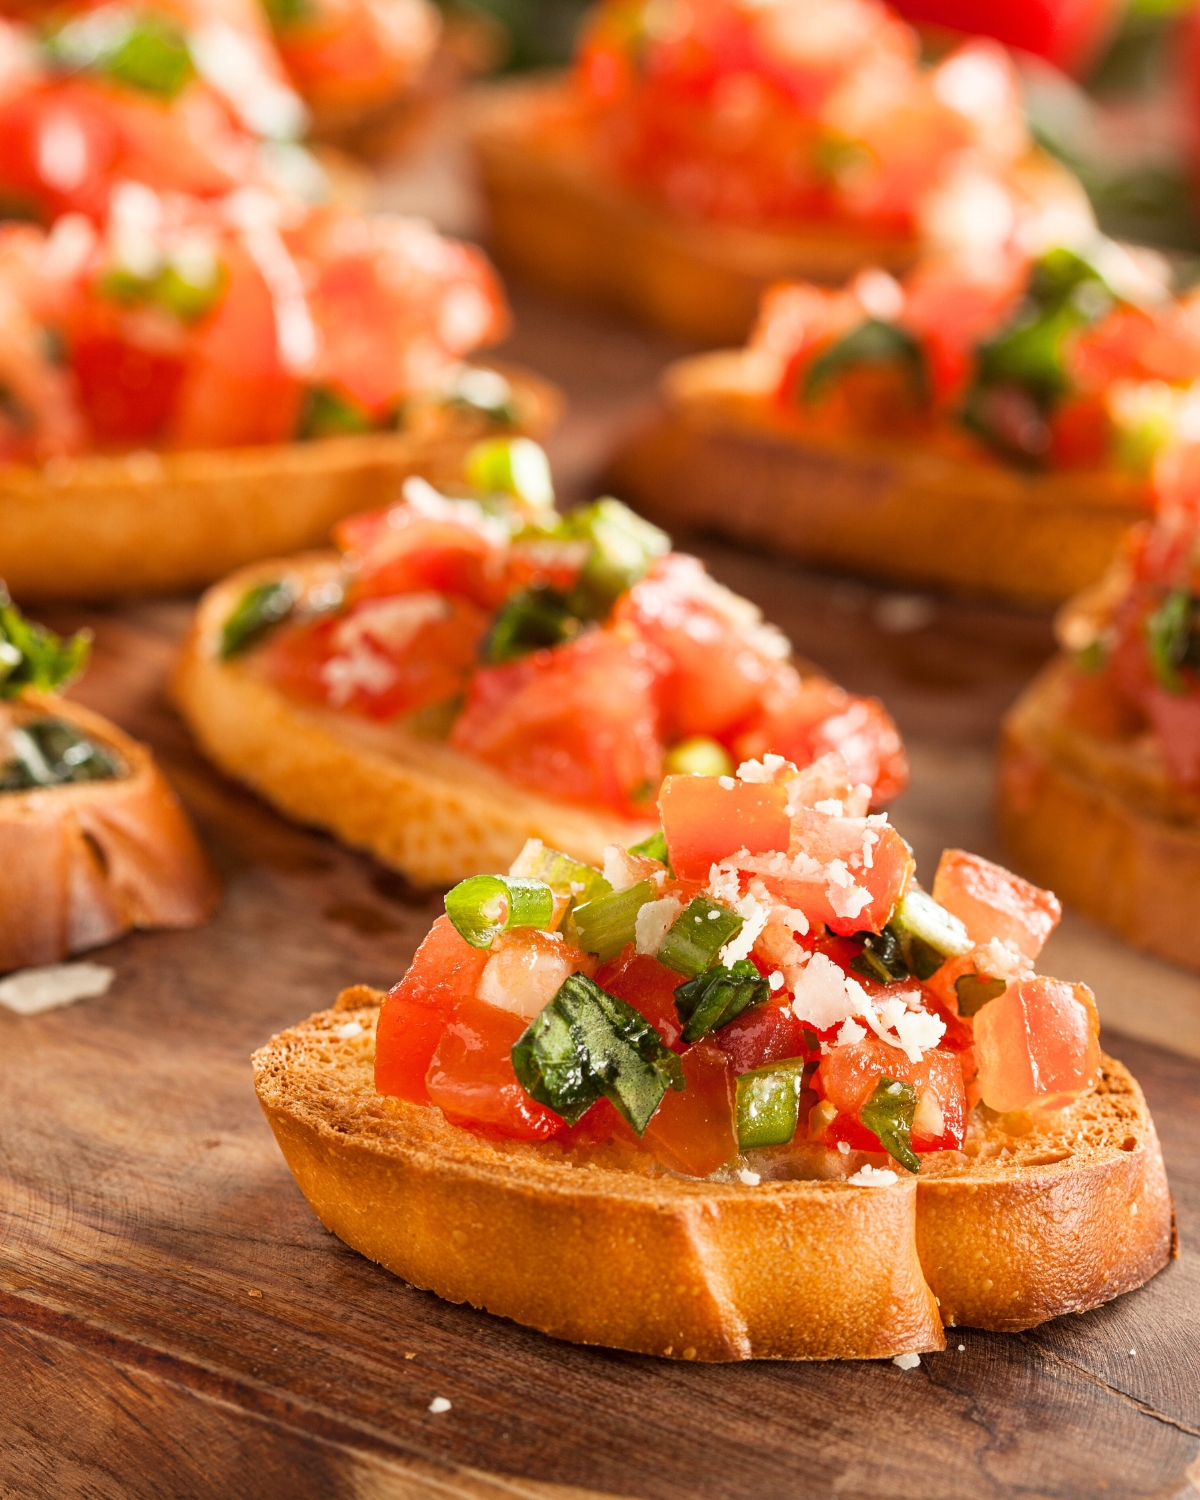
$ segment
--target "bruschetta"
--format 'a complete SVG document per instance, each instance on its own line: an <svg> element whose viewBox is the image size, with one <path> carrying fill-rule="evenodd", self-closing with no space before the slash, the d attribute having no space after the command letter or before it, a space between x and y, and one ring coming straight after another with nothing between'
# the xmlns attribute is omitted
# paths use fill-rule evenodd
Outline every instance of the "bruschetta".
<svg viewBox="0 0 1200 1500"><path fill-rule="evenodd" d="M1135 1080L1099 1050L1096 1011L1087 987L1035 974L1036 955L1060 915L1054 896L963 850L944 851L929 894L916 883L909 848L834 752L802 770L770 754L725 777L670 775L659 793L660 830L633 850L610 847L598 869L532 841L506 876L477 876L456 886L404 978L385 995L359 988L255 1054L258 1096L298 1184L327 1228L410 1283L568 1339L686 1360L891 1358L944 1348L944 1326L1015 1330L1098 1305L1150 1278L1173 1254L1172 1207L1154 1127Z"/></svg>
<svg viewBox="0 0 1200 1500"><path fill-rule="evenodd" d="M1059 603L1101 575L1125 530L1148 513L1152 462L1193 419L1200 365L1196 298L1171 296L1163 265L1090 232L1082 241L985 257L930 257L901 282L879 269L862 273L840 292L805 284L780 285L765 297L757 330L746 348L686 358L665 372L661 412L625 443L610 478L646 512L668 524L689 525L883 582L1042 605Z"/></svg>
<svg viewBox="0 0 1200 1500"><path fill-rule="evenodd" d="M709 347L742 341L750 331L761 292L776 280L800 277L838 285L866 265L905 272L927 240L979 243L1011 236L1017 221L1087 214L1086 199L1071 177L1029 146L1012 63L994 42L969 42L935 68L918 65L916 34L875 0L792 0L766 7L743 0L710 0L675 9L665 28L655 0L606 0L593 11L568 79L504 84L480 96L472 128L489 215L491 247L502 265L566 294L615 308Z"/></svg>
<svg viewBox="0 0 1200 1500"><path fill-rule="evenodd" d="M1105 578L1062 609L1057 626L1062 652L1027 688L1004 722L999 775L998 814L1001 832L1018 866L1040 880L1053 880L1064 899L1137 946L1194 969L1200 969L1200 634L1195 611L1200 588L1200 454L1189 446L1164 459L1157 480L1158 515L1133 529Z"/></svg>
<svg viewBox="0 0 1200 1500"><path fill-rule="evenodd" d="M898 733L879 702L847 694L811 668L792 662L789 644L751 604L718 585L696 559L671 552L669 539L611 498L560 516L555 510L544 453L528 439L491 439L468 455L468 483L442 491L410 478L396 506L345 521L335 533L341 551L262 563L215 586L202 600L176 676L175 698L206 754L293 817L329 829L421 882L436 883L508 865L530 835L592 861L611 843L631 843L652 829L655 796L665 770L685 768L729 774L738 758L778 746L802 763L838 747L881 804L902 789L908 773Z"/></svg>
<svg viewBox="0 0 1200 1500"><path fill-rule="evenodd" d="M0 864L4 871L0 915L0 971L48 964L108 942L133 928L191 927L210 915L218 899L218 883L177 801L146 750L110 722L57 694L83 669L89 648L86 632L64 641L24 618L0 590Z"/></svg>

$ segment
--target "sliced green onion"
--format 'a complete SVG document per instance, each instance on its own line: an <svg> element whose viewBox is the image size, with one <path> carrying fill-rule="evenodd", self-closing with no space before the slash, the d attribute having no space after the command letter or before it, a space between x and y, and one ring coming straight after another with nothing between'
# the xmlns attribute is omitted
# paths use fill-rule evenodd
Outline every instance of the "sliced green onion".
<svg viewBox="0 0 1200 1500"><path fill-rule="evenodd" d="M713 900L703 893L696 896L677 917L663 939L657 954L658 961L668 967L691 978L699 975L714 963L719 952L742 928L743 918L727 906Z"/></svg>
<svg viewBox="0 0 1200 1500"><path fill-rule="evenodd" d="M544 881L481 874L462 881L448 892L445 899L446 912L456 930L472 947L487 948L501 931L517 928L547 929L554 917L554 893Z"/></svg>
<svg viewBox="0 0 1200 1500"><path fill-rule="evenodd" d="M131 15L109 8L76 17L46 39L44 46L49 62L70 69L92 68L129 87L167 99L174 98L195 74L184 32L165 17L152 14Z"/></svg>
<svg viewBox="0 0 1200 1500"><path fill-rule="evenodd" d="M547 587L531 587L510 597L498 612L480 648L481 658L485 663L495 665L509 662L538 649L557 646L573 638L579 633L581 622L571 612L565 597L557 591Z"/></svg>
<svg viewBox="0 0 1200 1500"><path fill-rule="evenodd" d="M86 666L92 638L92 632L84 628L65 640L46 628L28 620L12 602L4 586L0 582L0 698L17 696L26 689L47 692L58 691L79 676Z"/></svg>
<svg viewBox="0 0 1200 1500"><path fill-rule="evenodd" d="M959 1016L964 1017L973 1017L987 1003L1003 994L1007 987L1006 981L975 973L960 975L955 981L955 988L958 999Z"/></svg>
<svg viewBox="0 0 1200 1500"><path fill-rule="evenodd" d="M465 477L470 487L484 494L511 494L536 509L548 510L553 507L555 498L549 461L544 450L529 438L496 437L477 442L467 452L464 463Z"/></svg>
<svg viewBox="0 0 1200 1500"><path fill-rule="evenodd" d="M663 766L664 774L688 774L713 777L733 774L734 763L727 750L716 740L706 736L696 736L680 742L669 749L664 756Z"/></svg>
<svg viewBox="0 0 1200 1500"><path fill-rule="evenodd" d="M584 950L595 954L603 961L616 956L626 944L635 940L637 914L642 906L658 898L658 887L655 881L647 879L618 891L601 895L576 908L573 914L574 927L579 944Z"/></svg>
<svg viewBox="0 0 1200 1500"><path fill-rule="evenodd" d="M298 598L298 590L293 581L284 578L255 585L246 591L225 623L222 632L220 654L221 660L228 660L255 645L272 629L287 619L294 609Z"/></svg>
<svg viewBox="0 0 1200 1500"><path fill-rule="evenodd" d="M803 1082L804 1059L797 1058L780 1061L740 1075L736 1081L736 1113L739 1150L744 1150L788 1144L794 1139L799 1123L799 1105Z"/></svg>
<svg viewBox="0 0 1200 1500"><path fill-rule="evenodd" d="M591 542L591 551L570 598L571 608L582 619L604 619L617 599L645 574L655 559L670 550L670 537L615 499L603 498L588 506L571 511L563 519L558 531L564 538L580 538Z"/></svg>
<svg viewBox="0 0 1200 1500"><path fill-rule="evenodd" d="M716 966L677 987L674 993L675 1008L683 1025L682 1040L690 1044L726 1025L749 1007L764 1003L771 993L768 981L749 960L739 960L730 967Z"/></svg>
<svg viewBox="0 0 1200 1500"><path fill-rule="evenodd" d="M911 1173L919 1173L920 1160L911 1145L911 1129L917 1106L917 1092L912 1084L881 1076L871 1096L860 1110L860 1118L864 1126L877 1136L888 1153Z"/></svg>
<svg viewBox="0 0 1200 1500"><path fill-rule="evenodd" d="M222 297L226 283L226 273L223 266L214 259L208 274L199 282L186 275L177 265L167 264L154 280L151 294L153 299L185 322L195 321L209 312Z"/></svg>
<svg viewBox="0 0 1200 1500"><path fill-rule="evenodd" d="M922 980L930 978L947 959L970 951L972 942L963 923L913 882L898 903L882 932L856 934L864 943L862 953L850 962L853 969L867 977L886 983L914 976Z"/></svg>
<svg viewBox="0 0 1200 1500"><path fill-rule="evenodd" d="M656 860L670 868L669 853L664 834L660 829L635 845L629 847L628 853Z"/></svg>
<svg viewBox="0 0 1200 1500"><path fill-rule="evenodd" d="M571 975L513 1046L511 1056L517 1079L532 1098L574 1123L603 1093L640 1136L669 1088L684 1089L684 1078L678 1057L667 1048L658 1032L633 1007L603 990L583 974Z"/></svg>
<svg viewBox="0 0 1200 1500"><path fill-rule="evenodd" d="M850 368L866 366L898 365L905 370L916 398L924 401L928 392L928 377L923 353L920 346L910 333L894 324L870 317L824 350L810 365L803 381L802 396L807 403L817 400L829 385Z"/></svg>
<svg viewBox="0 0 1200 1500"><path fill-rule="evenodd" d="M577 905L583 905L611 892L611 886L600 871L561 852L545 846L540 840L529 839L510 870L510 875L523 878L544 881L558 897L568 897Z"/></svg>
<svg viewBox="0 0 1200 1500"><path fill-rule="evenodd" d="M297 439L303 441L331 437L362 434L373 430L374 425L370 413L363 407L334 390L324 387L313 387L306 392L297 428Z"/></svg>

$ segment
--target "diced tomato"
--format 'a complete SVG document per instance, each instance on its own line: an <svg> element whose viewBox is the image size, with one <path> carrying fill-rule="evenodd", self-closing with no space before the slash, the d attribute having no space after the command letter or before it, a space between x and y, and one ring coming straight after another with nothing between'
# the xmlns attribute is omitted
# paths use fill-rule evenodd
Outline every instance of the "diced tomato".
<svg viewBox="0 0 1200 1500"><path fill-rule="evenodd" d="M1095 59L1097 53L1114 28L1121 9L1115 0L1012 0L1000 7L991 0L897 0L896 10L912 20L995 38L1008 46L1041 56L1065 71L1078 72Z"/></svg>
<svg viewBox="0 0 1200 1500"><path fill-rule="evenodd" d="M982 946L994 938L1012 944L1030 960L1034 959L1061 918L1061 904L1053 893L1037 887L997 865L961 850L944 850L935 875L932 891L934 899L963 921L972 940Z"/></svg>
<svg viewBox="0 0 1200 1500"><path fill-rule="evenodd" d="M733 1072L724 1053L705 1043L699 1043L683 1054L682 1064L686 1085L684 1092L668 1090L642 1137L643 1146L671 1168L695 1177L706 1177L737 1153Z"/></svg>
<svg viewBox="0 0 1200 1500"><path fill-rule="evenodd" d="M914 872L914 859L906 843L890 824L871 827L863 820L836 817L802 807L793 818L793 853L807 854L817 867L812 873L803 868L778 875L766 871L762 876L766 888L790 906L800 908L811 922L822 922L835 933L846 935L862 931L881 932Z"/></svg>
<svg viewBox="0 0 1200 1500"><path fill-rule="evenodd" d="M939 1048L926 1051L918 1063L912 1063L904 1052L872 1035L860 1041L832 1047L822 1059L817 1072L824 1098L863 1129L858 1117L882 1076L914 1085L919 1095L912 1142L917 1152L958 1148L962 1144L965 1128L965 1096L961 1069L956 1054ZM842 1133L833 1136L855 1146L842 1125ZM930 1133L920 1133L922 1122L932 1127ZM872 1134L874 1145L866 1149L883 1149ZM925 1103L927 1092L933 1097Z"/></svg>
<svg viewBox="0 0 1200 1500"><path fill-rule="evenodd" d="M1054 468L1098 468L1103 466L1111 453L1113 441L1113 425L1102 394L1086 394L1063 399L1052 413L1049 422L1051 440L1050 461Z"/></svg>
<svg viewBox="0 0 1200 1500"><path fill-rule="evenodd" d="M659 796L659 810L673 868L683 880L707 881L711 865L746 848L752 854L788 849L791 827L786 809L788 795L782 786L735 781L732 785L721 784L726 779L672 774L664 780Z"/></svg>
<svg viewBox="0 0 1200 1500"><path fill-rule="evenodd" d="M632 1006L652 1025L668 1046L677 1051L683 1050L680 1040L682 1028L674 1002L674 991L682 981L681 976L648 956L636 954L631 944L627 946L618 957L601 966L594 979L601 988Z"/></svg>
<svg viewBox="0 0 1200 1500"><path fill-rule="evenodd" d="M565 1125L561 1117L532 1099L518 1082L511 1063L511 1049L528 1024L524 1018L474 999L459 999L452 1019L444 1029L431 1058L425 1080L429 1098L454 1123L469 1126L483 1125L508 1137L527 1140L545 1140L557 1134Z"/></svg>
<svg viewBox="0 0 1200 1500"><path fill-rule="evenodd" d="M375 1085L378 1093L400 1097L418 1103L428 1102L425 1076L442 1033L460 1001L473 1000L489 954L466 943L445 915L438 918L418 949L404 978L389 992L381 1007L376 1036Z"/></svg>
<svg viewBox="0 0 1200 1500"><path fill-rule="evenodd" d="M1010 985L1004 994L984 1005L973 1020L980 1092L986 1105L1001 1112L1035 1108L1061 1109L1094 1087L1099 1074L1098 1019L1091 991L1085 985L1038 977Z"/></svg>
<svg viewBox="0 0 1200 1500"><path fill-rule="evenodd" d="M1179 786L1193 790L1200 789L1200 696L1193 692L1179 694L1169 693L1156 685L1146 692L1144 704L1172 780Z"/></svg>
<svg viewBox="0 0 1200 1500"><path fill-rule="evenodd" d="M137 347L118 336L100 334L75 340L70 355L80 401L95 440L100 445L152 444L161 440L184 377L185 365L180 351L161 352Z"/></svg>
<svg viewBox="0 0 1200 1500"><path fill-rule="evenodd" d="M573 802L603 806L628 816L643 815L661 776L662 744L658 734L656 691L664 666L658 651L619 627L585 633L567 645L537 651L511 664L479 670L472 679L465 708L452 730L452 744L496 767L517 784Z"/></svg>
<svg viewBox="0 0 1200 1500"><path fill-rule="evenodd" d="M306 99L321 110L358 112L368 105L389 103L408 90L435 44L438 30L435 11L420 0L391 0L383 6L376 0L310 0L303 8L275 7L276 41L288 73Z"/></svg>
<svg viewBox="0 0 1200 1500"><path fill-rule="evenodd" d="M747 717L758 705L762 689L789 648L777 631L762 624L759 611L715 582L696 558L672 553L656 561L648 573L618 603L614 618L628 621L670 659L671 669L661 685L665 734L668 741L699 735L718 736Z"/></svg>
<svg viewBox="0 0 1200 1500"><path fill-rule="evenodd" d="M770 1001L747 1010L712 1035L708 1041L727 1056L734 1073L739 1075L780 1059L804 1055L806 1051L805 1028L787 1005Z"/></svg>
<svg viewBox="0 0 1200 1500"><path fill-rule="evenodd" d="M635 1148L641 1144L635 1133L607 1098L601 1096L574 1125L565 1127L555 1138L557 1143L564 1148L586 1148L602 1145L614 1139Z"/></svg>
<svg viewBox="0 0 1200 1500"><path fill-rule="evenodd" d="M428 590L465 598L489 610L501 601L506 584L502 569L502 550L477 530L454 521L423 517L407 504L356 516L340 523L334 533L338 546L355 554L359 565L352 584L356 600Z"/></svg>

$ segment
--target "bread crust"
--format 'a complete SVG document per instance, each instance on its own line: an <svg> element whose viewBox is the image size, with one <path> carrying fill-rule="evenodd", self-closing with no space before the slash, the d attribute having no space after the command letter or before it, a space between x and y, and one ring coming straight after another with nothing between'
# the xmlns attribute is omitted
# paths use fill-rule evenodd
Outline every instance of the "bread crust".
<svg viewBox="0 0 1200 1500"><path fill-rule="evenodd" d="M668 368L663 381L663 405L657 417L630 437L612 463L608 477L614 489L653 518L785 553L801 561L895 584L1040 606L1059 603L1103 574L1126 528L1147 515L1148 493L1144 480L1117 472L1034 474L997 462L973 462L906 442L814 438L795 429L770 399L774 380L750 351L727 350L683 360Z"/></svg>
<svg viewBox="0 0 1200 1500"><path fill-rule="evenodd" d="M477 422L447 423L442 430L353 435L301 443L223 450L97 455L55 460L41 468L13 464L0 470L0 576L20 602L60 598L93 600L187 589L203 585L257 558L324 544L334 523L348 514L392 503L403 478L415 472L434 480L459 480L464 449L481 434ZM498 365L514 385L522 431L538 437L554 426L562 406L556 389L533 375Z"/></svg>
<svg viewBox="0 0 1200 1500"><path fill-rule="evenodd" d="M366 850L419 884L445 885L471 874L507 868L530 836L590 863L600 863L607 844L630 845L652 832L654 824L575 806L522 789L487 766L439 741L424 739L350 713L296 703L254 670L253 659L219 660L220 629L243 593L254 582L288 573L311 582L337 572L336 556L326 552L260 564L232 575L203 596L183 649L174 683L174 698L203 749L224 771L249 785L290 818L329 830L344 842Z"/></svg>
<svg viewBox="0 0 1200 1500"><path fill-rule="evenodd" d="M177 801L146 748L95 713L55 696L29 693L19 701L36 711L71 722L85 736L115 751L129 773L116 779L0 794L0 865L5 870L0 904L0 971L55 962L71 954L105 944L133 928L180 928L196 925L211 915L219 899L219 884Z"/></svg>
<svg viewBox="0 0 1200 1500"><path fill-rule="evenodd" d="M1185 798L1173 798L1158 766L1087 734L1067 722L1064 711L1073 669L1061 656L1044 669L1013 706L1003 724L998 777L997 814L1001 834L1018 867L1032 878L1056 890L1066 902L1114 930L1131 944L1193 969L1200 969L1200 816Z"/></svg>
<svg viewBox="0 0 1200 1500"><path fill-rule="evenodd" d="M337 1006L274 1038L253 1057L257 1095L290 1168L321 1221L345 1242L411 1283L564 1338L675 1358L703 1360L869 1358L944 1348L943 1322L1012 1329L1106 1300L1159 1270L1171 1253L1171 1216L1157 1140L1139 1091L1123 1067L1107 1061L1086 1168L1064 1161L1016 1166L999 1158L955 1176L952 1164L929 1182L902 1177L887 1189L861 1188L840 1180L772 1180L756 1185L680 1178L630 1151L625 1162L484 1137L448 1124L437 1109L379 1096L373 1088L375 1006L362 986ZM1136 1227L1099 1253L1074 1254L1102 1231L1111 1237L1124 1192L1125 1221ZM1106 1106L1110 1087L1124 1101L1118 1126ZM1139 1149L1125 1152L1109 1138L1136 1135ZM1043 1133L1032 1131L1024 1157L1036 1159ZM1012 1250L1005 1239L1010 1221L1018 1225Z"/></svg>

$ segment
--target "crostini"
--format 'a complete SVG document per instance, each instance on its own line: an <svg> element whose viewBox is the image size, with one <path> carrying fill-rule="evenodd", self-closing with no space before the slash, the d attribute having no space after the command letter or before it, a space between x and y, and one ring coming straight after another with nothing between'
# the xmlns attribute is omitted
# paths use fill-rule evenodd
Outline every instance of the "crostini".
<svg viewBox="0 0 1200 1500"><path fill-rule="evenodd" d="M1158 515L1132 530L1104 580L1066 605L1057 622L1062 653L1027 688L1005 720L1000 754L998 808L999 827L1018 867L1055 886L1065 901L1113 929L1132 944L1194 969L1200 969L1200 675L1200 451L1186 446L1162 461L1157 481Z"/></svg>
<svg viewBox="0 0 1200 1500"><path fill-rule="evenodd" d="M791 662L789 644L749 603L715 583L698 560L671 552L668 537L610 498L559 516L544 453L528 439L491 439L469 454L466 486L444 494L418 478L406 482L400 504L344 522L335 534L342 553L311 554L242 570L203 597L177 672L175 698L202 747L221 768L249 784L290 816L328 829L424 883L507 866L530 835L593 862L610 843L629 844L652 829L655 797L665 769L729 773L738 759L778 748L802 764L838 748L881 804L901 790L908 771L896 728L878 701L851 696L814 671Z"/></svg>
<svg viewBox="0 0 1200 1500"><path fill-rule="evenodd" d="M766 7L743 0L705 0L665 11L657 0L607 0L594 11L568 79L504 84L479 96L473 129L490 223L490 246L501 264L561 292L617 308L681 336L712 346L743 341L753 323L760 294L774 281L795 277L840 284L866 264L906 271L928 239L980 244L1050 210L1059 220L1088 214L1085 197L1070 175L1030 148L1011 62L994 42L970 42L932 69L919 65L916 33L875 0L790 0Z"/></svg>
<svg viewBox="0 0 1200 1500"><path fill-rule="evenodd" d="M742 764L736 777L668 776L658 797L662 829L634 849L609 848L600 871L531 841L506 876L476 876L456 886L405 976L386 996L358 987L254 1056L258 1096L298 1184L328 1230L409 1282L564 1338L688 1360L892 1358L944 1347L943 1325L1015 1330L1095 1306L1149 1279L1172 1255L1172 1207L1155 1130L1136 1081L1099 1049L1095 1004L1086 986L1035 975L1034 960L1060 913L1054 896L961 849L944 852L929 894L916 883L910 849L834 752L801 771L776 755Z"/></svg>
<svg viewBox="0 0 1200 1500"><path fill-rule="evenodd" d="M812 563L892 583L1041 605L1058 603L1101 576L1126 528L1148 513L1153 458L1194 420L1200 386L1200 301L1171 296L1162 264L1089 232L1082 240L985 256L930 257L901 283L879 269L864 272L840 292L805 284L780 285L767 294L749 346L686 359L667 369L660 413L628 440L610 470L611 482L656 520L720 533Z"/></svg>
<svg viewBox="0 0 1200 1500"><path fill-rule="evenodd" d="M190 927L208 918L217 903L219 885L184 815L148 751L106 720L56 694L83 670L90 645L85 632L65 641L25 619L0 589L0 863L4 871L0 901L0 971L51 963L110 941L133 928Z"/></svg>

